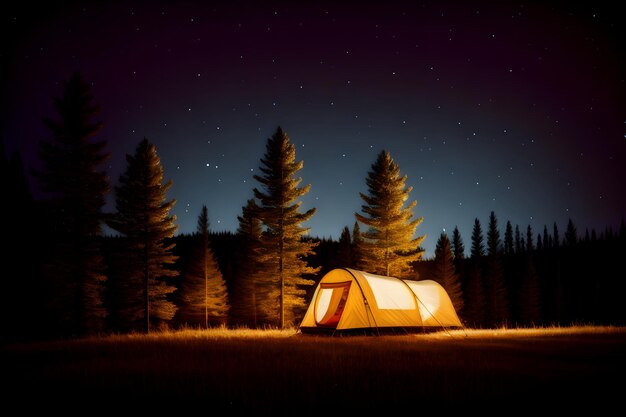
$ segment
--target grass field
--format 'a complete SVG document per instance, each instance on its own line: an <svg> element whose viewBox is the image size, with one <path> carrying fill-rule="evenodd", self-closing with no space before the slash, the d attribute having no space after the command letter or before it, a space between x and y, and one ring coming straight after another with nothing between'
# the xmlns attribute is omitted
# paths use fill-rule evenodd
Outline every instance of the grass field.
<svg viewBox="0 0 626 417"><path fill-rule="evenodd" d="M570 328L503 330L472 330L396 336L327 337L302 335L292 331L231 330L190 331L145 335L126 335L2 347L2 375L4 404L19 403L25 408L45 400L51 407L72 404L78 399L104 405L125 401L137 403L147 399L153 406L163 401L180 404L206 403L216 407L253 408L257 410L280 409L286 412L340 404L351 407L366 407L386 405L447 404L500 404L513 401L523 407L546 401L554 407L579 405L605 407L621 403L625 394L626 348L626 329L609 327L576 327Z"/></svg>

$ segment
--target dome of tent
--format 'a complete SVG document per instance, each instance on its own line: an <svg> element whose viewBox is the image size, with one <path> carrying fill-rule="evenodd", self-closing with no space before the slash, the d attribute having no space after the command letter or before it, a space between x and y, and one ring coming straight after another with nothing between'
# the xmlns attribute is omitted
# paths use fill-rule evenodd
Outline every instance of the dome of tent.
<svg viewBox="0 0 626 417"><path fill-rule="evenodd" d="M330 270L321 280L317 287L300 327L303 332L319 330L333 330L396 328L449 327L458 327L462 326L450 299L443 287L433 280L415 281L376 275L347 268Z"/></svg>

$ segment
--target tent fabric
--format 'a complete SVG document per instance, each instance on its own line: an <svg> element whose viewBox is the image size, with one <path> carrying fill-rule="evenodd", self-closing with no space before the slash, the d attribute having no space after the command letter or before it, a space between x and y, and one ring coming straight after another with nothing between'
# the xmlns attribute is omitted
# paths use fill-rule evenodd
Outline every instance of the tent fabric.
<svg viewBox="0 0 626 417"><path fill-rule="evenodd" d="M315 329L331 329L336 330L402 327L431 327L435 326L452 327L461 327L462 325L444 288L432 280L414 281L376 275L361 271L346 268L332 270L325 275L318 285L300 327L303 331Z"/></svg>

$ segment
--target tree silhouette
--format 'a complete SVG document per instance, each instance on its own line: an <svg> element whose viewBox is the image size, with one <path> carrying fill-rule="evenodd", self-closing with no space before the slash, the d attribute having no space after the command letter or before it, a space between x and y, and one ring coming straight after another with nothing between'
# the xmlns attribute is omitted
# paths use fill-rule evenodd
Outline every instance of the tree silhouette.
<svg viewBox="0 0 626 417"><path fill-rule="evenodd" d="M522 242L522 239L521 234L519 229L519 225L515 225L515 253L519 253L523 251L524 246Z"/></svg>
<svg viewBox="0 0 626 417"><path fill-rule="evenodd" d="M337 262L340 267L353 267L352 252L352 248L351 235L348 226L344 226L338 242L337 252Z"/></svg>
<svg viewBox="0 0 626 417"><path fill-rule="evenodd" d="M298 211L301 204L298 199L308 193L310 186L298 187L302 179L294 176L303 166L303 161L296 162L295 148L286 133L279 127L273 136L267 141L265 154L260 169L263 174L253 176L262 186L264 190L254 189L255 196L260 202L259 215L266 229L262 241L278 281L280 292L279 325L283 329L286 322L293 320L296 310L306 308L304 297L306 293L302 286L314 285L314 281L303 278L304 275L317 273L320 269L309 267L303 257L313 254L313 248L318 244L303 240L302 236L310 230L300 225L311 218L316 211L313 207L304 213Z"/></svg>
<svg viewBox="0 0 626 417"><path fill-rule="evenodd" d="M465 271L465 248L463 240L457 226L456 225L453 231L452 242L452 249L456 274L459 276L461 284L465 286L465 278L466 280Z"/></svg>
<svg viewBox="0 0 626 417"><path fill-rule="evenodd" d="M211 325L224 325L228 322L229 305L227 288L210 246L209 239L209 224L207 207L203 206L198 218L197 231L194 237L194 247L192 251L192 256L186 266L180 288L182 304L179 308L178 313L183 322L194 325L203 325L207 328Z"/></svg>
<svg viewBox="0 0 626 417"><path fill-rule="evenodd" d="M560 239L558 229L556 222L554 222L553 227L553 243L555 247L559 247L561 242L560 243Z"/></svg>
<svg viewBox="0 0 626 417"><path fill-rule="evenodd" d="M242 209L242 215L238 216L239 226L237 233L237 245L235 253L236 269L231 311L236 323L252 325L256 327L263 323L275 323L269 319L275 316L276 305L279 295L278 290L270 278L272 276L262 242L262 223L259 217L258 206L251 198Z"/></svg>
<svg viewBox="0 0 626 417"><path fill-rule="evenodd" d="M412 187L405 187L407 176L401 176L399 168L387 151L381 151L367 176L368 194L359 193L365 204L361 206L363 214L355 213L357 220L370 228L363 234L366 242L365 248L365 267L370 272L390 276L404 277L409 275L411 270L410 263L420 259L424 251L419 247L425 236L413 238L417 227L424 218L413 219L413 210L417 203L415 200L404 207L404 203L408 200Z"/></svg>
<svg viewBox="0 0 626 417"><path fill-rule="evenodd" d="M507 221L504 238L504 254L506 255L510 255L514 253L514 246L513 231L512 226L510 221Z"/></svg>
<svg viewBox="0 0 626 417"><path fill-rule="evenodd" d="M472 240L471 251L471 258L479 258L484 256L484 247L482 230L480 222L477 217L474 222L471 239Z"/></svg>
<svg viewBox="0 0 626 417"><path fill-rule="evenodd" d="M127 170L121 175L116 192L116 204L117 212L109 225L125 237L124 243L125 247L124 290L121 295L123 307L120 315L129 321L142 320L144 332L150 332L153 320L164 323L170 320L176 312L176 307L167 297L177 289L167 283L166 278L178 276L178 272L167 267L178 259L171 253L175 245L169 241L176 230L175 217L169 214L176 200L166 201L166 194L173 182L163 183L163 169L155 146L145 139L139 143L133 156L127 155Z"/></svg>
<svg viewBox="0 0 626 417"><path fill-rule="evenodd" d="M482 259L484 256L484 249L482 229L479 219L475 218L471 239L471 256L467 278L466 287L465 318L467 322L475 326L482 326L485 322L486 317L485 310L486 305L485 292L485 287L482 268Z"/></svg>
<svg viewBox="0 0 626 417"><path fill-rule="evenodd" d="M550 240L548 232L547 225L544 225L543 236L543 245L544 249L549 249L551 246Z"/></svg>
<svg viewBox="0 0 626 417"><path fill-rule="evenodd" d="M564 239L564 245L567 246L575 246L578 241L577 231L571 218L568 221Z"/></svg>
<svg viewBox="0 0 626 417"><path fill-rule="evenodd" d="M452 255L450 242L446 234L442 233L438 239L435 252L434 269L434 279L441 284L449 295L455 309L459 315L463 308L464 304L462 291L459 277L456 273Z"/></svg>
<svg viewBox="0 0 626 417"><path fill-rule="evenodd" d="M489 256L496 256L500 254L501 248L501 244L500 233L498 229L498 224L497 219L493 210L490 214L487 236L487 248Z"/></svg>
<svg viewBox="0 0 626 417"><path fill-rule="evenodd" d="M360 270L364 269L364 244L359 224L355 221L352 232L352 265L355 269Z"/></svg>
<svg viewBox="0 0 626 417"><path fill-rule="evenodd" d="M465 248L463 240L457 226L456 225L453 231L452 244L452 248L454 259L457 261L462 261L465 257Z"/></svg>
<svg viewBox="0 0 626 417"><path fill-rule="evenodd" d="M52 140L39 142L39 156L42 162L42 170L34 172L40 182L43 191L50 193L51 197L46 208L49 216L50 235L55 240L49 249L49 255L43 269L43 274L49 285L48 293L52 309L51 313L64 333L83 334L100 330L106 313L102 299L103 285L106 280L99 242L103 217L102 209L109 187L107 175L101 168L108 156L104 151L106 144L105 140L93 140L94 136L101 130L102 123L92 121L100 112L99 106L93 104L90 86L79 74L75 74L63 85L63 97L53 100L60 120L44 119L45 124L52 133Z"/></svg>
<svg viewBox="0 0 626 417"><path fill-rule="evenodd" d="M508 296L500 253L501 242L498 227L497 219L493 210L490 215L488 231L488 253L485 274L485 279L487 286L486 294L488 321L493 325L499 325L506 322L509 318Z"/></svg>
<svg viewBox="0 0 626 417"><path fill-rule="evenodd" d="M530 225L527 226L526 239L526 251L529 252L533 251L535 249L533 243L533 234L532 229Z"/></svg>

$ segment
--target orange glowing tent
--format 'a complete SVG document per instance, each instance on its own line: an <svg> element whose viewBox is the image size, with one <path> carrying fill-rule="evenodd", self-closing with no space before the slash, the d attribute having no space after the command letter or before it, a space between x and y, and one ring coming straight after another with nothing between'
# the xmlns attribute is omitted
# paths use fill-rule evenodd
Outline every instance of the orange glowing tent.
<svg viewBox="0 0 626 417"><path fill-rule="evenodd" d="M345 268L331 270L322 278L317 287L300 327L303 332L361 329L443 327L463 327L448 295L442 286L433 280L416 281L376 275L361 271Z"/></svg>

